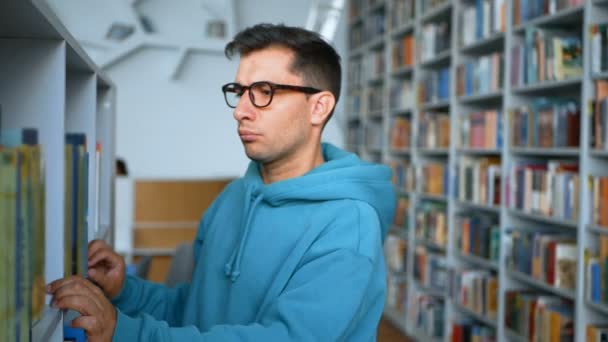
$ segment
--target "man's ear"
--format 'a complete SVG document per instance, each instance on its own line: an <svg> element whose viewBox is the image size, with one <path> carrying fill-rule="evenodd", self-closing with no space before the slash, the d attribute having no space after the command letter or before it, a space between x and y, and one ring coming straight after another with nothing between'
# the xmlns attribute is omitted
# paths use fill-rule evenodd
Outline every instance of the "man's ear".
<svg viewBox="0 0 608 342"><path fill-rule="evenodd" d="M334 108L336 102L335 98L331 92L327 91L322 91L322 92L312 95L311 99L312 103L311 124L314 126L323 126L327 119L330 114Z"/></svg>

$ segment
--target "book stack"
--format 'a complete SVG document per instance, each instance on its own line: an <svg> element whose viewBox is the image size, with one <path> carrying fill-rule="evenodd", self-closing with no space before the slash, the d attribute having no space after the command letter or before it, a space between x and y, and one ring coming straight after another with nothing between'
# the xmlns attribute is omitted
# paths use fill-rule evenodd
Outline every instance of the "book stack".
<svg viewBox="0 0 608 342"><path fill-rule="evenodd" d="M415 329L420 332L425 334L427 339L428 338L442 339L444 335L444 318L445 302L441 299L425 293L421 291L413 290L408 302L408 321L412 322Z"/></svg>
<svg viewBox="0 0 608 342"><path fill-rule="evenodd" d="M362 111L361 103L362 101L362 95L360 90L354 90L348 95L350 95L348 99L348 107L350 112L349 116L353 118L357 118Z"/></svg>
<svg viewBox="0 0 608 342"><path fill-rule="evenodd" d="M407 34L397 40L396 40L392 48L392 69L395 70L408 66L413 66L415 61L414 58L414 51L415 43L413 34Z"/></svg>
<svg viewBox="0 0 608 342"><path fill-rule="evenodd" d="M389 100L390 108L394 110L409 110L415 108L415 98L416 100L415 88L411 81L407 80L395 80L395 82L391 84L391 88Z"/></svg>
<svg viewBox="0 0 608 342"><path fill-rule="evenodd" d="M383 85L368 87L367 99L368 111L370 113L381 113L383 109L383 103L385 90Z"/></svg>
<svg viewBox="0 0 608 342"><path fill-rule="evenodd" d="M395 0L393 3L393 8L391 12L391 28L399 28L414 22L415 16L415 0Z"/></svg>
<svg viewBox="0 0 608 342"><path fill-rule="evenodd" d="M432 195L441 196L448 196L449 170L446 164L440 163L430 163L430 162L418 167L420 168L421 192Z"/></svg>
<svg viewBox="0 0 608 342"><path fill-rule="evenodd" d="M361 123L359 120L349 121L347 128L347 132L346 141L347 145L353 148L359 147L363 142L363 132Z"/></svg>
<svg viewBox="0 0 608 342"><path fill-rule="evenodd" d="M578 147L580 140L580 106L576 100L572 100L555 98L552 99L542 98L536 100L529 106L525 106L517 108L512 111L510 116L511 138L511 145L515 147L535 147L545 148L568 147Z"/></svg>
<svg viewBox="0 0 608 342"><path fill-rule="evenodd" d="M450 49L450 37L451 33L449 21L444 21L438 22L429 23L423 26L418 41L418 60L422 62L428 61L434 59L440 54Z"/></svg>
<svg viewBox="0 0 608 342"><path fill-rule="evenodd" d="M362 15L363 11L364 0L351 0L349 4L349 20L352 21L356 19Z"/></svg>
<svg viewBox="0 0 608 342"><path fill-rule="evenodd" d="M494 53L489 55L479 57L457 66L456 72L457 76L457 96L466 96L479 95L497 92L501 90L503 82L504 64L502 53Z"/></svg>
<svg viewBox="0 0 608 342"><path fill-rule="evenodd" d="M381 12L375 12L371 14L365 18L365 33L366 41L372 41L380 38L385 34L386 26L385 14L382 10Z"/></svg>
<svg viewBox="0 0 608 342"><path fill-rule="evenodd" d="M588 325L586 328L586 342L599 342L608 340L608 326L606 325Z"/></svg>
<svg viewBox="0 0 608 342"><path fill-rule="evenodd" d="M505 31L506 25L506 0L477 0L470 4L464 3L464 8L460 14L459 18L461 25L461 29L459 37L460 41L460 46L468 46L476 42L487 38L497 33Z"/></svg>
<svg viewBox="0 0 608 342"><path fill-rule="evenodd" d="M458 241L458 248L463 255L473 255L492 262L498 262L499 258L500 234L500 229L497 221L497 217L493 216L476 214L462 213L456 219L456 225L459 229L460 233Z"/></svg>
<svg viewBox="0 0 608 342"><path fill-rule="evenodd" d="M460 145L462 148L483 149L501 149L503 144L502 113L500 109L469 113L460 118Z"/></svg>
<svg viewBox="0 0 608 342"><path fill-rule="evenodd" d="M608 177L591 176L591 189L589 207L590 211L591 223L594 225L608 228Z"/></svg>
<svg viewBox="0 0 608 342"><path fill-rule="evenodd" d="M435 103L448 100L450 95L449 87L450 83L450 67L446 68L443 68L436 71L428 72L422 76L418 86L418 103L421 105Z"/></svg>
<svg viewBox="0 0 608 342"><path fill-rule="evenodd" d="M577 246L575 237L571 235L552 233L543 233L523 231L513 231L507 236L508 244L512 248L507 251L507 258L508 268L527 275L543 283L556 288L572 291L575 289L576 279Z"/></svg>
<svg viewBox="0 0 608 342"><path fill-rule="evenodd" d="M397 236L389 234L386 239L384 246L385 256L388 268L391 273L402 273L406 271L407 263L407 242L403 239Z"/></svg>
<svg viewBox="0 0 608 342"><path fill-rule="evenodd" d="M362 26L353 26L349 31L349 45L351 49L355 49L359 48L363 46L364 38L363 40L364 31L364 27Z"/></svg>
<svg viewBox="0 0 608 342"><path fill-rule="evenodd" d="M473 158L462 156L459 163L458 170L458 189L457 198L461 201L490 206L499 206L501 199L501 163L500 158L496 157Z"/></svg>
<svg viewBox="0 0 608 342"><path fill-rule="evenodd" d="M551 15L570 8L582 5L585 0L571 0L567 1L551 0L513 0L513 14L514 26L523 24L530 20L540 17L540 16Z"/></svg>
<svg viewBox="0 0 608 342"><path fill-rule="evenodd" d="M392 117L392 122L390 130L390 148L394 150L405 150L410 148L410 143L412 139L411 134L412 129L411 124L411 119L408 117Z"/></svg>
<svg viewBox="0 0 608 342"><path fill-rule="evenodd" d="M364 57L365 68L366 72L366 80L374 80L382 78L385 70L385 63L384 58L383 51L379 50L377 51L372 51Z"/></svg>
<svg viewBox="0 0 608 342"><path fill-rule="evenodd" d="M396 208L395 215L393 223L396 229L403 229L407 232L409 227L408 226L408 212L410 207L410 203L409 198L400 195L397 199L397 203Z"/></svg>
<svg viewBox="0 0 608 342"><path fill-rule="evenodd" d="M420 285L429 290L436 292L445 292L448 278L445 256L440 254L429 252L424 246L417 246L415 250L414 259L414 278Z"/></svg>
<svg viewBox="0 0 608 342"><path fill-rule="evenodd" d="M4 339L11 341L29 341L31 337L31 325L41 317L44 308L45 294L45 191L42 155L37 131L33 129L2 129L0 133L0 259L2 265L0 269L0 331Z"/></svg>
<svg viewBox="0 0 608 342"><path fill-rule="evenodd" d="M349 87L351 89L355 89L361 87L363 84L363 59L350 59L348 63L348 71L349 79L352 81Z"/></svg>
<svg viewBox="0 0 608 342"><path fill-rule="evenodd" d="M413 166L407 161L403 160L390 160L389 165L393 171L393 176L392 181L396 188L397 192L410 192L414 191L415 183L415 170Z"/></svg>
<svg viewBox="0 0 608 342"><path fill-rule="evenodd" d="M578 162L555 161L541 162L532 162L522 161L517 163L512 167L510 179L513 180L510 191L507 196L507 202L510 208L517 209L530 213L567 220L574 221L578 218L579 208L579 189Z"/></svg>
<svg viewBox="0 0 608 342"><path fill-rule="evenodd" d="M481 325L470 319L463 318L459 318L451 323L451 341L465 342L476 341L485 342L496 341L496 332L494 329Z"/></svg>
<svg viewBox="0 0 608 342"><path fill-rule="evenodd" d="M450 119L448 113L438 112L420 112L418 126L418 147L421 148L433 149L438 148L448 148L450 141Z"/></svg>
<svg viewBox="0 0 608 342"><path fill-rule="evenodd" d="M597 244L598 246L597 250L593 251L587 250L585 254L585 293L587 300L593 303L605 305L608 304L608 236L604 235L599 235Z"/></svg>
<svg viewBox="0 0 608 342"><path fill-rule="evenodd" d="M415 223L416 231L416 238L439 247L445 248L447 244L448 229L447 224L447 208L444 203L426 202L421 202L416 209Z"/></svg>
<svg viewBox="0 0 608 342"><path fill-rule="evenodd" d="M67 133L65 139L65 163L66 195L64 244L70 247L65 249L64 260L64 276L76 275L86 276L87 260L88 230L87 214L88 202L88 178L89 158L86 148L87 142L84 134L76 133Z"/></svg>
<svg viewBox="0 0 608 342"><path fill-rule="evenodd" d="M591 73L600 73L608 70L608 24L602 23L604 24L593 24L590 29L591 31Z"/></svg>
<svg viewBox="0 0 608 342"><path fill-rule="evenodd" d="M521 338L532 341L574 341L574 320L573 304L558 297L544 295L540 293L520 291L510 291L506 293L506 299L505 322L507 329L518 334Z"/></svg>
<svg viewBox="0 0 608 342"><path fill-rule="evenodd" d="M377 151L381 151L383 144L382 124L378 121L368 121L365 126L365 143L366 147L370 150Z"/></svg>
<svg viewBox="0 0 608 342"><path fill-rule="evenodd" d="M398 312L405 317L406 312L407 302L407 288L408 288L406 279L403 277L398 275L396 276L389 273L387 276L386 303L385 304L389 307Z"/></svg>
<svg viewBox="0 0 608 342"><path fill-rule="evenodd" d="M608 150L608 138L607 140L608 132L608 81L604 80L598 80L595 84L595 98L592 103L592 107L591 134L591 145L594 149L601 150Z"/></svg>
<svg viewBox="0 0 608 342"><path fill-rule="evenodd" d="M450 277L448 287L450 296L457 305L467 309L490 320L496 320L497 316L498 300L498 280L497 275L485 270L467 269L450 269L449 273Z"/></svg>
<svg viewBox="0 0 608 342"><path fill-rule="evenodd" d="M561 29L538 28L532 27L526 29L524 45L513 45L511 52L512 56L511 85L517 87L550 81L561 81L582 76L582 42L581 33L567 28Z"/></svg>

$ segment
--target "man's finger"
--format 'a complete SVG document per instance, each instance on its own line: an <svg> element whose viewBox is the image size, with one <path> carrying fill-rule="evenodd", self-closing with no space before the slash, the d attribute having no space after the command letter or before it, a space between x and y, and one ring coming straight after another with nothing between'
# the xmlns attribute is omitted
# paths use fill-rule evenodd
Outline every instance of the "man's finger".
<svg viewBox="0 0 608 342"><path fill-rule="evenodd" d="M88 266L93 267L100 263L104 261L108 263L112 267L119 263L119 257L112 251L108 249L99 249L99 250L91 254L88 259Z"/></svg>
<svg viewBox="0 0 608 342"><path fill-rule="evenodd" d="M54 300L52 305L56 308L64 310L67 309L74 310L85 316L95 316L99 315L100 311L96 304L88 296L82 295L68 295L63 297L59 300Z"/></svg>
<svg viewBox="0 0 608 342"><path fill-rule="evenodd" d="M71 284L74 282L80 281L78 280L83 278L79 276L69 276L69 277L58 279L54 281L47 285L47 292L52 294L58 290L60 288Z"/></svg>
<svg viewBox="0 0 608 342"><path fill-rule="evenodd" d="M97 329L97 320L95 317L89 316L82 316L75 318L71 323L71 327L75 328L79 328L84 329L88 336L89 336L95 333Z"/></svg>
<svg viewBox="0 0 608 342"><path fill-rule="evenodd" d="M54 292L53 297L53 302L58 302L69 296L83 296L89 298L92 303L100 310L103 308L102 303L100 298L105 298L105 296L101 290L97 286L86 280L82 279L79 281L73 281L66 285L59 288Z"/></svg>
<svg viewBox="0 0 608 342"><path fill-rule="evenodd" d="M91 241L88 246L88 253L87 255L90 259L90 256L98 251L98 250L106 248L110 248L109 247L103 240L96 239L96 240Z"/></svg>

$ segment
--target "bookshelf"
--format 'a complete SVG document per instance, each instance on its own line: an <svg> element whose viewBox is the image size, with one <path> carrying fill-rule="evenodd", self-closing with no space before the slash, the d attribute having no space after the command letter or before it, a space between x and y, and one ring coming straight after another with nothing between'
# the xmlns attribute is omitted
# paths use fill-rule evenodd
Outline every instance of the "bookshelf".
<svg viewBox="0 0 608 342"><path fill-rule="evenodd" d="M109 242L113 240L113 196L114 162L115 86L91 60L54 14L44 1L7 0L0 3L0 72L0 103L2 107L1 126L8 129L34 128L38 131L39 143L43 153L45 185L45 206L44 217L46 229L45 240L45 282L64 277L64 251L65 153L65 133L70 132L81 132L87 135L87 151L91 156L87 181L89 189L87 215L89 239L102 238ZM36 341L63 341L63 313L48 306L50 299L48 295L41 317L31 322L31 340ZM95 141L102 146L97 164Z"/></svg>
<svg viewBox="0 0 608 342"><path fill-rule="evenodd" d="M417 187L406 193L410 203L408 209L408 265L405 273L409 283L407 301L408 309L419 301L421 295L435 297L443 304L444 325L442 341L450 341L451 324L456 318L465 317L495 330L498 341L525 341L526 337L507 327L507 293L529 290L570 302L575 330L573 340L584 341L586 326L593 324L608 324L608 304L593 302L587 298L586 254L598 252L601 236L608 238L608 229L594 224L590 214L594 190L586 184L590 176L608 177L608 150L590 146L593 130L591 101L595 98L596 80L608 80L608 70L591 73L591 24L608 24L608 0L580 1L578 5L515 23L521 14L515 13L517 0L492 0L504 5L504 18L475 33L475 39L465 44L460 34L463 29L465 12L476 5L478 1L466 0L430 1L413 0L415 10L411 18L396 25L385 25L382 47L385 55L385 68L382 84L388 89L397 82L411 81L418 92L415 105L402 111L391 109L389 99L384 99L380 117L373 119L382 122L384 135L382 145L374 155L365 152L364 142L351 150L360 152L364 159L382 162L405 160L416 168L432 163L444 163L448 171L445 196L427 193L423 187L422 173L415 174ZM449 298L449 293L422 286L414 277L415 248L423 248L429 253L445 256L447 269L476 268L493 272L498 278L498 308L496 320L484 321ZM510 231L526 231L568 235L576 242L576 284L573 290L557 288L530 275L509 268ZM564 77L545 75L543 81L513 82L514 74L526 75L526 71L514 51L518 47L525 45L528 32L549 31L562 26L573 32L580 32L581 72ZM512 136L516 131L511 120L514 109L533 106L540 99L553 97L576 102L579 116L571 130L577 132L578 146L554 142L552 146L535 144L513 145ZM519 209L512 205L518 191L516 167L522 163L545 165L553 163L576 164L576 171L565 171L564 179L569 188L560 188L551 195L568 192L570 202L579 203L574 216L547 216L535 210ZM488 205L462 200L458 197L460 164L464 157L475 160L499 159L499 205ZM459 242L462 233L456 217L472 213L485 215L494 219L500 233L498 263L461 251ZM416 46L411 53L415 56L413 64L391 68L393 60L391 50L401 37L411 34L419 40L428 25L448 21L451 31L449 49L441 49L421 63ZM502 76L498 81L499 89L459 96L457 67L495 53L500 53L500 69ZM461 145L460 138L463 128L461 119L469 114L493 110L500 112L496 134L501 135L495 147ZM416 236L416 213L420 205L429 203L445 206L447 225L447 245L443 247ZM449 118L449 147L427 148L418 144L420 135L424 135L422 113L445 113ZM410 143L406 153L400 153L390 147L391 118L397 115L408 117L411 121ZM427 96L421 101L419 82L429 79L429 75L447 67L449 71L449 96ZM409 336L420 341L434 340L408 316L398 318ZM384 0L382 7L388 22L390 14L409 0ZM359 1L364 22L370 10L365 1ZM363 103L359 118L364 125L369 113ZM364 58L369 51L359 49L360 55L349 54L349 59ZM438 4L422 13L423 6ZM387 307L387 316L391 316L392 309Z"/></svg>

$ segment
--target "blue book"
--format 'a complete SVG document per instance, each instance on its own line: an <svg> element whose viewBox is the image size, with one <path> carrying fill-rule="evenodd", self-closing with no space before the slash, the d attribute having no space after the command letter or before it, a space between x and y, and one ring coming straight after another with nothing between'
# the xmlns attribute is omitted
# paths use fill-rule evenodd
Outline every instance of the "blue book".
<svg viewBox="0 0 608 342"><path fill-rule="evenodd" d="M598 262L596 261L590 264L591 282L591 301L595 303L601 303L601 268Z"/></svg>
<svg viewBox="0 0 608 342"><path fill-rule="evenodd" d="M475 35L476 39L481 39L483 35L483 19L484 21L483 14L483 0L476 0L476 26Z"/></svg>

